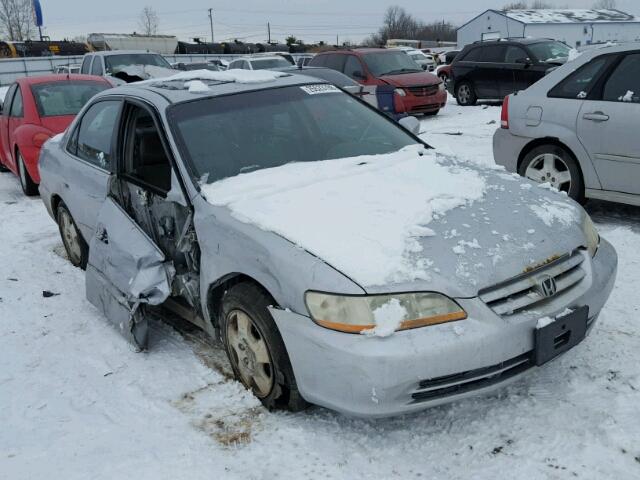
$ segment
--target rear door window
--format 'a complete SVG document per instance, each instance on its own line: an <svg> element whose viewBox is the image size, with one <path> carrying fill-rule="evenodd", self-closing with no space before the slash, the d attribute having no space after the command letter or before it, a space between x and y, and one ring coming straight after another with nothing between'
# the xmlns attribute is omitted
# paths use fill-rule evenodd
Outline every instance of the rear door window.
<svg viewBox="0 0 640 480"><path fill-rule="evenodd" d="M607 57L600 57L583 66L575 72L566 78L549 92L548 96L552 98L581 99L586 99L600 75L605 68L608 62Z"/></svg>
<svg viewBox="0 0 640 480"><path fill-rule="evenodd" d="M605 83L603 91L602 100L612 102L640 103L640 54L636 53L634 54L626 55Z"/></svg>
<svg viewBox="0 0 640 480"><path fill-rule="evenodd" d="M470 62L477 62L482 61L482 48L477 48L470 50L461 60L461 61Z"/></svg>
<svg viewBox="0 0 640 480"><path fill-rule="evenodd" d="M487 63L504 63L505 59L506 50L506 46L494 45L496 46L490 46L483 48L482 57L481 61Z"/></svg>
<svg viewBox="0 0 640 480"><path fill-rule="evenodd" d="M325 66L328 68L342 72L345 63L346 55L338 54L327 55Z"/></svg>

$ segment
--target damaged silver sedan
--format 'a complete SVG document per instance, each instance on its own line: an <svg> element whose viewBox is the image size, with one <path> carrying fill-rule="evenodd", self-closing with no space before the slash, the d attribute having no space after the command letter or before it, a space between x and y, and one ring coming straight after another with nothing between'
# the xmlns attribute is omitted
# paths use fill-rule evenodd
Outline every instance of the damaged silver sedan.
<svg viewBox="0 0 640 480"><path fill-rule="evenodd" d="M303 76L269 72L186 72L170 78L111 89L92 99L65 134L46 143L40 161L42 199L58 225L71 263L86 269L87 298L141 351L147 348L149 311L165 307L222 340L236 377L269 408L302 409L310 402L354 416L379 417L407 413L494 389L568 351L586 338L611 292L616 277L617 257L611 245L599 236L585 211L565 196L499 170L483 169L437 153L412 133L336 87Z"/></svg>

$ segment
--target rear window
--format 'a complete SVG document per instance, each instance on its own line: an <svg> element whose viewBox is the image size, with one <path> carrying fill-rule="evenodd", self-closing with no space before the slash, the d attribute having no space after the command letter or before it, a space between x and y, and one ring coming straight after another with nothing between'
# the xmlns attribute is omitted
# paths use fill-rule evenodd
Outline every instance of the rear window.
<svg viewBox="0 0 640 480"><path fill-rule="evenodd" d="M587 98L597 79L600 75L608 61L607 57L600 57L583 66L564 80L550 91L548 96L552 98L561 98L582 100Z"/></svg>
<svg viewBox="0 0 640 480"><path fill-rule="evenodd" d="M40 117L53 116L76 115L89 100L96 94L109 88L108 84L102 82L88 81L64 81L32 85L31 88Z"/></svg>
<svg viewBox="0 0 640 480"><path fill-rule="evenodd" d="M268 69L289 67L292 64L283 58L272 58L268 59L255 59L250 61L254 70Z"/></svg>
<svg viewBox="0 0 640 480"><path fill-rule="evenodd" d="M461 57L460 61L475 62L473 61L477 62L482 61L482 49L480 48L474 48L476 49L472 49L463 56Z"/></svg>

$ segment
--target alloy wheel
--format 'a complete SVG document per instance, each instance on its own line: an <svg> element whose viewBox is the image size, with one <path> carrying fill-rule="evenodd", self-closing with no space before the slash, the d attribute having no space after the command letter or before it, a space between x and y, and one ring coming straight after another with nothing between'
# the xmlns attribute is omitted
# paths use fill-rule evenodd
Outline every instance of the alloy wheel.
<svg viewBox="0 0 640 480"><path fill-rule="evenodd" d="M471 97L471 91L469 85L466 85L466 84L461 86L458 90L458 100L459 100L461 104L468 104Z"/></svg>
<svg viewBox="0 0 640 480"><path fill-rule="evenodd" d="M240 375L242 383L247 387L252 389L257 398L263 398L269 395L273 387L274 381L274 371L266 341L249 315L240 310L232 310L227 316L227 338L231 361Z"/></svg>
<svg viewBox="0 0 640 480"><path fill-rule="evenodd" d="M548 183L558 190L568 192L570 191L572 182L571 174L569 168L563 159L558 155L551 153L545 153L535 157L530 163L525 172L526 178L541 183Z"/></svg>

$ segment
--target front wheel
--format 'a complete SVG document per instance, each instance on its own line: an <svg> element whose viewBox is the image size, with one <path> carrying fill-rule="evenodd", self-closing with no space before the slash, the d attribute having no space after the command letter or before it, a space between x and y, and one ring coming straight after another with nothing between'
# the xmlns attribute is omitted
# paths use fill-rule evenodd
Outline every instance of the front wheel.
<svg viewBox="0 0 640 480"><path fill-rule="evenodd" d="M461 82L456 88L456 99L459 105L464 106L474 106L477 102L477 96L474 88L472 84L468 82Z"/></svg>
<svg viewBox="0 0 640 480"><path fill-rule="evenodd" d="M269 306L274 304L273 300L259 287L251 283L240 283L230 288L223 297L221 310L220 329L227 354L235 376L244 386L251 390L264 406L270 409L278 408L298 411L306 408L307 404L298 392L292 367L283 341L275 323L268 310Z"/></svg>
<svg viewBox="0 0 640 480"><path fill-rule="evenodd" d="M26 196L34 196L38 194L38 186L32 179L24 163L24 159L18 150L16 155L18 170L20 181L21 187L23 191Z"/></svg>
<svg viewBox="0 0 640 480"><path fill-rule="evenodd" d="M563 147L556 145L543 145L535 148L525 156L519 170L520 175L539 183L547 183L560 191L564 191L573 199L580 203L584 203L585 197L584 185L581 173L580 168L573 156Z"/></svg>

